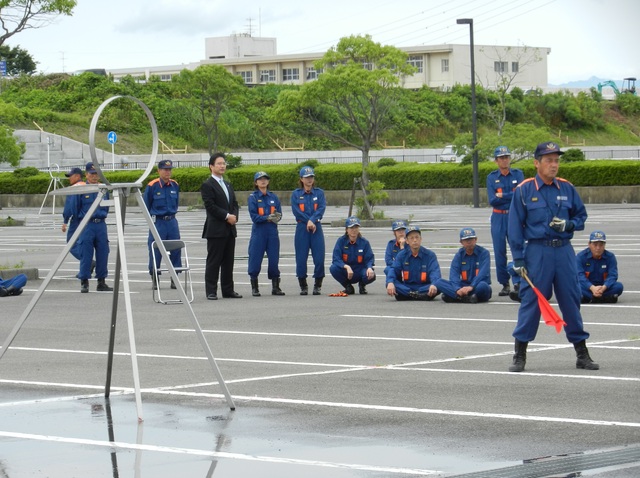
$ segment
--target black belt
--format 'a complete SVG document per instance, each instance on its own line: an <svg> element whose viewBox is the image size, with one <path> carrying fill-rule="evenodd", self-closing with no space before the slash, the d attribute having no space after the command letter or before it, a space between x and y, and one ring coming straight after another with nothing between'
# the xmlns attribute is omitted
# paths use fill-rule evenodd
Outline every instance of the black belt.
<svg viewBox="0 0 640 478"><path fill-rule="evenodd" d="M175 218L175 215L168 215L166 216L153 216L154 218L154 220L162 220L167 221L171 220Z"/></svg>
<svg viewBox="0 0 640 478"><path fill-rule="evenodd" d="M532 239L527 242L534 244L539 244L548 247L561 247L570 244L570 239L554 239L550 240L542 239Z"/></svg>
<svg viewBox="0 0 640 478"><path fill-rule="evenodd" d="M88 222L99 223L103 222L106 220L103 218L93 218Z"/></svg>

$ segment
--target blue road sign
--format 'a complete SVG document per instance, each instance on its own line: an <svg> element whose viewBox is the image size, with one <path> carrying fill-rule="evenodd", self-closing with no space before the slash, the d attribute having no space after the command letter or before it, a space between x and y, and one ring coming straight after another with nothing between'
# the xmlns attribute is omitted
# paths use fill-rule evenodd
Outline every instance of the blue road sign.
<svg viewBox="0 0 640 478"><path fill-rule="evenodd" d="M111 144L115 144L117 141L117 135L114 131L110 131L107 138L109 143Z"/></svg>
<svg viewBox="0 0 640 478"><path fill-rule="evenodd" d="M6 76L7 72L7 62L4 60L0 60L0 75L2 76Z"/></svg>

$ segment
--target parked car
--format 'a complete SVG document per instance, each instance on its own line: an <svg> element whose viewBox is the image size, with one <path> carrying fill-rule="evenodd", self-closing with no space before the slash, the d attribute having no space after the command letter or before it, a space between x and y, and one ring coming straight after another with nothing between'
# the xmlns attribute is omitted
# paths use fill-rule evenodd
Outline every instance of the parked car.
<svg viewBox="0 0 640 478"><path fill-rule="evenodd" d="M457 155L454 149L453 145L446 145L440 154L436 157L436 162L460 162L464 157L464 155Z"/></svg>

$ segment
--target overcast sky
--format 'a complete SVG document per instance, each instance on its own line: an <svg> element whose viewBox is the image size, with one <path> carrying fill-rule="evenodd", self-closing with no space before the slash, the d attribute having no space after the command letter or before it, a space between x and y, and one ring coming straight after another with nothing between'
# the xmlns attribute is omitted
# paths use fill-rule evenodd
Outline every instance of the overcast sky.
<svg viewBox="0 0 640 478"><path fill-rule="evenodd" d="M105 2L94 0L79 0L72 17L60 17L52 25L19 33L5 43L11 46L19 45L30 53L38 63L38 70L47 73L94 68L122 68L144 66L176 65L204 59L204 38L251 32L252 36L277 37L278 54L323 52L336 44L341 37L357 34L370 34L375 41L400 47L448 43L469 44L469 29L467 25L456 25L456 18L473 18L476 45L521 45L552 48L548 63L548 79L551 84L587 79L592 76L619 81L628 76L640 77L640 0L375 0L282 0L266 2L255 0L112 0Z"/></svg>

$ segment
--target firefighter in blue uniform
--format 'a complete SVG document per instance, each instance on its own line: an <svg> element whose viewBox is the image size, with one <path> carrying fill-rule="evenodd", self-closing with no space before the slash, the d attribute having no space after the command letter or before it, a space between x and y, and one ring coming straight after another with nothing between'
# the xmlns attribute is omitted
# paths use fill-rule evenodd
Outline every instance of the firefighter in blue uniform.
<svg viewBox="0 0 640 478"><path fill-rule="evenodd" d="M143 200L151 216L161 240L180 240L179 226L176 216L179 205L179 195L180 189L178 183L171 178L173 165L171 160L162 160L157 164L159 177L149 182L143 194ZM158 248L153 249L152 244L155 240L150 231L148 237L149 261L148 267L152 280L153 290L157 289L156 277L153 272L154 262L157 270L160 266L162 257ZM171 262L174 268L182 267L181 254L181 249L176 249L169 252ZM175 290L176 286L171 278L171 288Z"/></svg>
<svg viewBox="0 0 640 478"><path fill-rule="evenodd" d="M267 271L268 277L272 282L272 295L286 295L280 288L280 274L279 265L280 243L277 224L282 218L281 204L278 196L269 190L270 176L265 172L256 172L254 176L254 186L255 190L248 198L248 206L249 214L253 224L248 249L248 268L253 296L260 296L258 279L261 269L261 265L266 251L268 261L268 267Z"/></svg>
<svg viewBox="0 0 640 478"><path fill-rule="evenodd" d="M487 302L492 296L491 283L490 264L491 260L489 250L477 245L477 236L474 229L465 226L460 232L460 242L462 246L452 260L449 280L441 279L436 284L445 302L452 303L470 303Z"/></svg>
<svg viewBox="0 0 640 478"><path fill-rule="evenodd" d="M106 220L109 210L109 206L98 206L79 238L80 262L80 268L78 276L81 282L81 293L86 293L90 290L88 281L91 276L92 263L95 250L95 276L97 280L97 291L110 291L114 290L104 282L108 272L109 241ZM82 221L99 193L87 193L73 196L72 210L79 221ZM92 162L88 162L85 168L86 172L87 184L98 184L99 178ZM108 193L103 196L103 200L108 199Z"/></svg>
<svg viewBox="0 0 640 478"><path fill-rule="evenodd" d="M582 317L580 313L580 294L574 249L571 244L574 231L583 230L587 215L586 209L575 187L567 181L557 177L561 152L559 146L553 142L539 144L535 151L534 162L537 172L536 177L525 180L516 188L509 213L509 241L514 260L514 270L521 276L526 274L535 286L548 301L554 293L566 324L564 328L568 341L573 344L577 355L576 367L596 371L600 366L592 361L586 345L589 334L584 330ZM517 324L512 335L515 339L515 352L509 372L522 372L525 366L527 344L536 337L541 315L537 296L526 280L522 280L520 290L521 303L519 308Z"/></svg>
<svg viewBox="0 0 640 478"><path fill-rule="evenodd" d="M618 282L618 275L617 260L614 254L606 249L606 235L602 230L591 232L588 247L577 254L576 262L583 303L616 303L624 288L622 283Z"/></svg>
<svg viewBox="0 0 640 478"><path fill-rule="evenodd" d="M405 221L399 220L393 222L391 228L395 238L389 241L385 250L385 264L386 266L384 270L385 277L387 277L389 273L393 271L393 264L397 255L406 245L406 233L407 225Z"/></svg>
<svg viewBox="0 0 640 478"><path fill-rule="evenodd" d="M369 241L360 234L360 223L358 217L352 216L345 221L345 234L338 239L333 250L333 258L329 273L345 288L343 292L349 295L355 294L354 284L359 284L359 294L367 294L366 286L376 280L374 268L375 258Z"/></svg>
<svg viewBox="0 0 640 478"><path fill-rule="evenodd" d="M294 239L294 244L296 260L296 274L301 290L300 295L308 295L307 272L307 262L310 250L315 268L313 274L314 280L313 295L320 295L325 271L324 261L325 257L325 241L321 223L326 207L325 193L322 189L315 187L315 176L313 168L309 166L303 166L299 173L300 178L299 183L300 187L293 191L291 197L291 206L293 214L297 222Z"/></svg>
<svg viewBox="0 0 640 478"><path fill-rule="evenodd" d="M511 169L510 164L511 154L507 146L497 146L494 151L494 160L498 168L487 175L486 184L489 204L492 206L491 229L497 280L503 286L498 296L507 296L511 293L509 282L510 277L507 265L508 216L514 189L524 180L523 172L518 169ZM517 295L517 284L513 285Z"/></svg>
<svg viewBox="0 0 640 478"><path fill-rule="evenodd" d="M388 295L395 296L396 300L417 300L432 301L439 293L436 284L441 277L441 273L436 254L421 245L422 241L421 232L419 226L409 226L406 230L406 247L398 253L393 265L393 272L386 277L386 287Z"/></svg>
<svg viewBox="0 0 640 478"><path fill-rule="evenodd" d="M66 196L65 203L63 210L63 223L61 227L62 232L67 232L66 240L69 241L77 229L79 222L72 209L74 201L72 196ZM82 179L82 170L76 167L64 174L68 179L71 186L78 186L86 184ZM78 241L71 248L69 252L78 260L81 259Z"/></svg>

